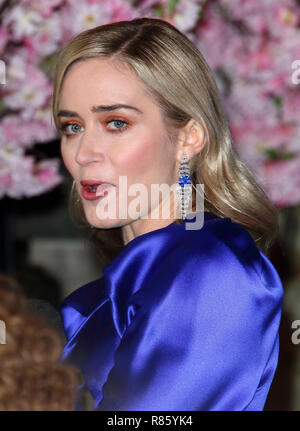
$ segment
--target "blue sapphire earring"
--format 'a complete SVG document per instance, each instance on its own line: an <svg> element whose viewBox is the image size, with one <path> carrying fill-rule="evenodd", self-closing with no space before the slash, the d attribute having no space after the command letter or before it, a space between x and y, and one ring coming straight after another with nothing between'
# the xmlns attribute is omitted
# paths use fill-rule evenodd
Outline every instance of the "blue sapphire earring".
<svg viewBox="0 0 300 431"><path fill-rule="evenodd" d="M186 219L187 211L192 193L192 188L190 174L190 170L187 157L185 153L183 153L179 169L179 174L177 190L178 201L180 208L180 218Z"/></svg>

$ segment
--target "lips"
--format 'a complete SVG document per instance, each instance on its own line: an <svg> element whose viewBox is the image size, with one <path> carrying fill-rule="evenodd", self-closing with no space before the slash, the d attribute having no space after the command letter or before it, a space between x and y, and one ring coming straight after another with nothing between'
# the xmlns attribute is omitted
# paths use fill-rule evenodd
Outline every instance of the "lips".
<svg viewBox="0 0 300 431"><path fill-rule="evenodd" d="M92 180L84 180L79 183L82 185L81 194L84 199L89 200L94 200L98 199L102 197L107 193L108 193L108 189L112 187L114 185L113 184L105 182Z"/></svg>

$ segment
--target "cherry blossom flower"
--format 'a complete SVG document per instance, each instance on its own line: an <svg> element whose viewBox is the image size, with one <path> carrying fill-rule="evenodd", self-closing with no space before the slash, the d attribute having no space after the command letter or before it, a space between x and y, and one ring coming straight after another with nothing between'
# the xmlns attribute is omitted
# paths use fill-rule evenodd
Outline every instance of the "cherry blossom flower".
<svg viewBox="0 0 300 431"><path fill-rule="evenodd" d="M43 17L45 18L49 18L53 12L53 10L57 7L62 4L63 0L21 0L21 4L25 7L34 11L39 14Z"/></svg>
<svg viewBox="0 0 300 431"><path fill-rule="evenodd" d="M298 204L300 200L300 180L299 159L295 159L275 161L271 162L265 162L264 166L261 168L263 180L263 185L266 192L279 208L281 208Z"/></svg>
<svg viewBox="0 0 300 431"><path fill-rule="evenodd" d="M111 13L111 17L110 21L112 22L116 22L126 20L130 20L134 19L137 15L136 14L136 9L133 8L130 1L128 0L112 0L110 1Z"/></svg>
<svg viewBox="0 0 300 431"><path fill-rule="evenodd" d="M40 70L30 64L26 65L25 79L16 81L13 90L3 98L5 104L12 109L23 109L23 115L26 111L27 117L31 117L37 108L43 105L47 99L52 93L52 86ZM8 90L10 88L8 84Z"/></svg>
<svg viewBox="0 0 300 431"><path fill-rule="evenodd" d="M0 52L6 66L6 85L0 85L0 197L7 196L18 199L44 193L60 183L59 161L53 159L37 160L26 152L37 143L45 143L58 138L51 112L53 60L57 52L70 38L84 30L107 23L132 19L136 17L156 17L171 23L186 35L199 49L212 70L222 97L235 149L252 170L273 201L280 207L300 203L299 183L300 161L299 147L300 133L299 115L300 101L300 85L292 81L293 63L300 58L300 5L294 0L264 0L257 2L250 0L143 0L136 2L128 0L21 0L4 11L0 28Z"/></svg>
<svg viewBox="0 0 300 431"><path fill-rule="evenodd" d="M91 3L92 2L86 1L68 0L67 6L62 10L62 18L64 34L64 38L67 39L72 36L77 34L90 28L108 23L112 17L112 11L111 7L108 1Z"/></svg>
<svg viewBox="0 0 300 431"><path fill-rule="evenodd" d="M174 14L172 18L173 19L173 23L180 31L184 32L188 31L194 27L198 20L201 7L201 3L196 0L192 1L188 0L184 0L179 2Z"/></svg>
<svg viewBox="0 0 300 431"><path fill-rule="evenodd" d="M53 14L53 15L42 21L38 27L37 32L29 37L24 37L23 41L25 46L29 53L33 61L38 61L39 59L50 55L58 49L59 49L62 38L62 18L60 14Z"/></svg>
<svg viewBox="0 0 300 431"><path fill-rule="evenodd" d="M3 26L9 28L11 33L11 38L14 40L19 40L26 36L32 35L38 30L38 26L42 23L43 17L38 13L30 8L26 8L20 5L16 5L8 11L8 13L4 15L3 22Z"/></svg>

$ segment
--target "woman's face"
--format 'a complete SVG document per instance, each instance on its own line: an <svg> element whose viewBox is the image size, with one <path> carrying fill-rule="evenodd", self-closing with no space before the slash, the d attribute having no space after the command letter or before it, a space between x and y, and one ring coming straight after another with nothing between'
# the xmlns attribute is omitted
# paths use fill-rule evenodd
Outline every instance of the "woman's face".
<svg viewBox="0 0 300 431"><path fill-rule="evenodd" d="M76 63L70 68L64 80L60 97L59 108L60 123L64 128L61 144L61 153L66 167L75 181L77 190L82 202L86 217L90 225L99 228L110 228L123 226L134 223L142 223L141 216L150 218L150 213L158 206L151 201L151 184L167 184L171 186L177 182L177 169L174 147L168 139L166 127L158 107L146 92L144 86L128 67L121 67L108 58L94 58ZM95 192L90 195L88 187L82 188L81 182L86 180L97 181L113 184L107 189L108 194L103 197L97 196ZM129 215L130 202L135 203L139 196L147 206L142 208L142 215ZM99 216L99 209L108 203L112 197L115 201L115 215L111 214L107 217ZM128 188L135 183L145 185L149 195L142 194L136 189L132 195L128 197ZM126 182L120 188L119 179L126 176ZM127 208L127 215L120 215L120 211ZM133 205L139 213L141 206ZM117 107L117 105L126 105L132 108ZM97 198L90 200L91 195Z"/></svg>

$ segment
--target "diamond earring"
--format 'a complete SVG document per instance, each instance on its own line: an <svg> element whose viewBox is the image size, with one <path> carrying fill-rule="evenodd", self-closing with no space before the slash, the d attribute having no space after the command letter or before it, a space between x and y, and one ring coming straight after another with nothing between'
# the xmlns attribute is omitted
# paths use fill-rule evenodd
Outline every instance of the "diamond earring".
<svg viewBox="0 0 300 431"><path fill-rule="evenodd" d="M190 170L187 157L185 153L183 153L179 169L179 176L178 181L177 192L178 200L180 208L180 218L186 219L187 211L192 193L192 188L190 174Z"/></svg>

